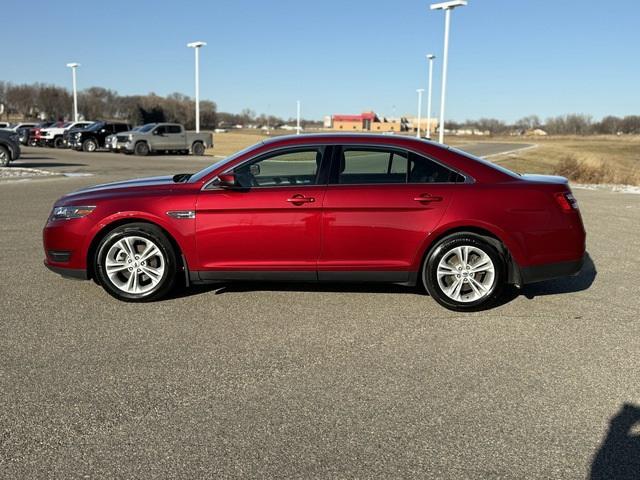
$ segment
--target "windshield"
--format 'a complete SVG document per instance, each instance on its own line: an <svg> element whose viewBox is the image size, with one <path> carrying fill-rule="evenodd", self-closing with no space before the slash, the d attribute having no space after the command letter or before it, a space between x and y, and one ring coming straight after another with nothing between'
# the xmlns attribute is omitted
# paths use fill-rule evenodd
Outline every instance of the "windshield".
<svg viewBox="0 0 640 480"><path fill-rule="evenodd" d="M157 124L155 123L149 123L151 124L146 124L141 127L140 126L138 131L143 132L148 132L154 128Z"/></svg>
<svg viewBox="0 0 640 480"><path fill-rule="evenodd" d="M467 152L453 147L447 147L452 151L459 154L476 161L510 176L515 177L519 177L521 175L508 169L507 168L492 162L480 157L478 157Z"/></svg>
<svg viewBox="0 0 640 480"><path fill-rule="evenodd" d="M89 131L94 131L98 130L104 126L105 124L105 122L96 122L85 129Z"/></svg>
<svg viewBox="0 0 640 480"><path fill-rule="evenodd" d="M205 177L210 173L215 170L232 161L258 148L264 143L260 142L244 149L229 156L215 163L196 173L189 178L189 183L193 183L197 182Z"/></svg>

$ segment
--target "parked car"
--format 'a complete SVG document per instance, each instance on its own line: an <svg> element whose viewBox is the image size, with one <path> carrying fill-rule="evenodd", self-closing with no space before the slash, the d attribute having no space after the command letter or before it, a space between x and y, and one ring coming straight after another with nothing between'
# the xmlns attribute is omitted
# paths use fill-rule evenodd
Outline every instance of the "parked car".
<svg viewBox="0 0 640 480"><path fill-rule="evenodd" d="M69 135L68 143L70 147L76 150L81 150L87 152L93 152L100 148L105 148L105 143L106 137L113 133L125 132L131 130L131 125L120 122L97 122L84 129L74 132L73 135Z"/></svg>
<svg viewBox="0 0 640 480"><path fill-rule="evenodd" d="M29 129L27 137L27 145L32 146L42 146L43 142L41 135L42 129L47 128L54 125L59 122L51 121L44 121L46 122L41 122L35 125Z"/></svg>
<svg viewBox="0 0 640 480"><path fill-rule="evenodd" d="M77 127L71 128L63 132L62 141L63 148L70 148L69 140L71 136L80 131L89 128L96 123L100 123L98 122L94 122L84 127Z"/></svg>
<svg viewBox="0 0 640 480"><path fill-rule="evenodd" d="M8 130L0 129L0 167L7 167L13 161L17 160L20 156L21 152L18 133Z"/></svg>
<svg viewBox="0 0 640 480"><path fill-rule="evenodd" d="M119 135L114 133L106 137L105 142L106 148L113 151L114 150L118 150L118 144L117 137ZM132 128L131 132L135 132L144 127L142 126L137 126ZM130 132L123 132L122 135L125 135Z"/></svg>
<svg viewBox="0 0 640 480"><path fill-rule="evenodd" d="M57 124L50 127L41 129L40 135L43 142L48 146L58 148L64 148L65 145L63 135L67 130L76 129L83 129L94 123L89 121L81 121L77 122L67 122L61 125Z"/></svg>
<svg viewBox="0 0 640 480"><path fill-rule="evenodd" d="M37 123L22 122L14 124L11 124L5 129L11 131L18 133L19 138L19 142L24 145L26 145L28 140L29 129L34 127Z"/></svg>
<svg viewBox="0 0 640 480"><path fill-rule="evenodd" d="M545 175L519 175L487 161L432 142L403 136L318 134L272 138L218 162L197 173L117 182L79 190L56 201L44 230L45 265L64 276L96 279L110 295L125 301L148 301L164 297L180 277L194 283L246 280L386 282L423 286L436 301L451 310L474 310L495 304L507 284L520 285L578 273L585 254L585 233L577 203L565 178Z"/></svg>
<svg viewBox="0 0 640 480"><path fill-rule="evenodd" d="M198 133L185 130L182 125L173 123L151 123L145 125L137 131L118 134L115 149L143 156L153 152L178 152L186 154L190 152L196 155L204 155L206 148L213 146L213 138L211 133Z"/></svg>

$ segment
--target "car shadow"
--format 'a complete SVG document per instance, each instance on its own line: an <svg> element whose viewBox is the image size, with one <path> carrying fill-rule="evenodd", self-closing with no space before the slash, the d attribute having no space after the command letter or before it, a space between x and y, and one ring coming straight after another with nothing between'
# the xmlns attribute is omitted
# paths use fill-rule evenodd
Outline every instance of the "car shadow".
<svg viewBox="0 0 640 480"><path fill-rule="evenodd" d="M188 288L181 287L174 290L169 298L180 298L198 295L212 292L216 295L231 293L256 292L257 291L345 293L378 293L420 295L427 295L425 291L420 287L380 283L300 283L243 281L241 282L224 282L200 285L192 285ZM531 300L537 296L570 293L588 289L595 279L597 272L594 264L590 256L586 254L584 266L578 275L574 276L542 282L525 286L520 289L512 286L507 287L498 302L480 310L490 309L507 304L521 295Z"/></svg>
<svg viewBox="0 0 640 480"><path fill-rule="evenodd" d="M640 478L640 406L625 403L615 416L611 418L607 435L593 458L589 480L628 480Z"/></svg>
<svg viewBox="0 0 640 480"><path fill-rule="evenodd" d="M212 292L216 295L231 293L261 292L311 292L334 293L376 293L409 294L413 295L421 294L416 287L412 287L390 284L360 283L302 283L241 281L230 283L219 283L192 285L187 289L182 286L174 291L170 298L182 298Z"/></svg>

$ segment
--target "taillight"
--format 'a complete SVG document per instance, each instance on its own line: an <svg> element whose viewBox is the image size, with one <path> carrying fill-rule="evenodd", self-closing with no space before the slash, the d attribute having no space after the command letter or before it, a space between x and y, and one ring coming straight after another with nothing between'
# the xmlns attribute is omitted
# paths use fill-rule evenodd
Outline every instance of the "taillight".
<svg viewBox="0 0 640 480"><path fill-rule="evenodd" d="M568 212L575 211L573 210L578 210L578 205L577 201L571 192L559 192L554 194L555 199L563 211Z"/></svg>

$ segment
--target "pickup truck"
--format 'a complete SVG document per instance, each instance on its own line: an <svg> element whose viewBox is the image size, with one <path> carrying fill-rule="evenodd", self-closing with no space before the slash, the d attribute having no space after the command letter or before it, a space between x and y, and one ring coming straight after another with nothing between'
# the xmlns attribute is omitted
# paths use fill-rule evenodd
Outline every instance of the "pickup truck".
<svg viewBox="0 0 640 480"><path fill-rule="evenodd" d="M47 128L41 129L41 138L47 146L58 148L63 148L65 145L63 138L65 131L75 128L83 129L95 122L83 121L77 122L67 122L60 126L55 125Z"/></svg>
<svg viewBox="0 0 640 480"><path fill-rule="evenodd" d="M178 152L187 154L190 152L194 155L203 155L206 149L213 146L213 138L211 133L198 133L185 130L182 125L173 123L152 123L145 125L138 130L121 133L117 135L117 142L114 149L143 156L153 152Z"/></svg>

